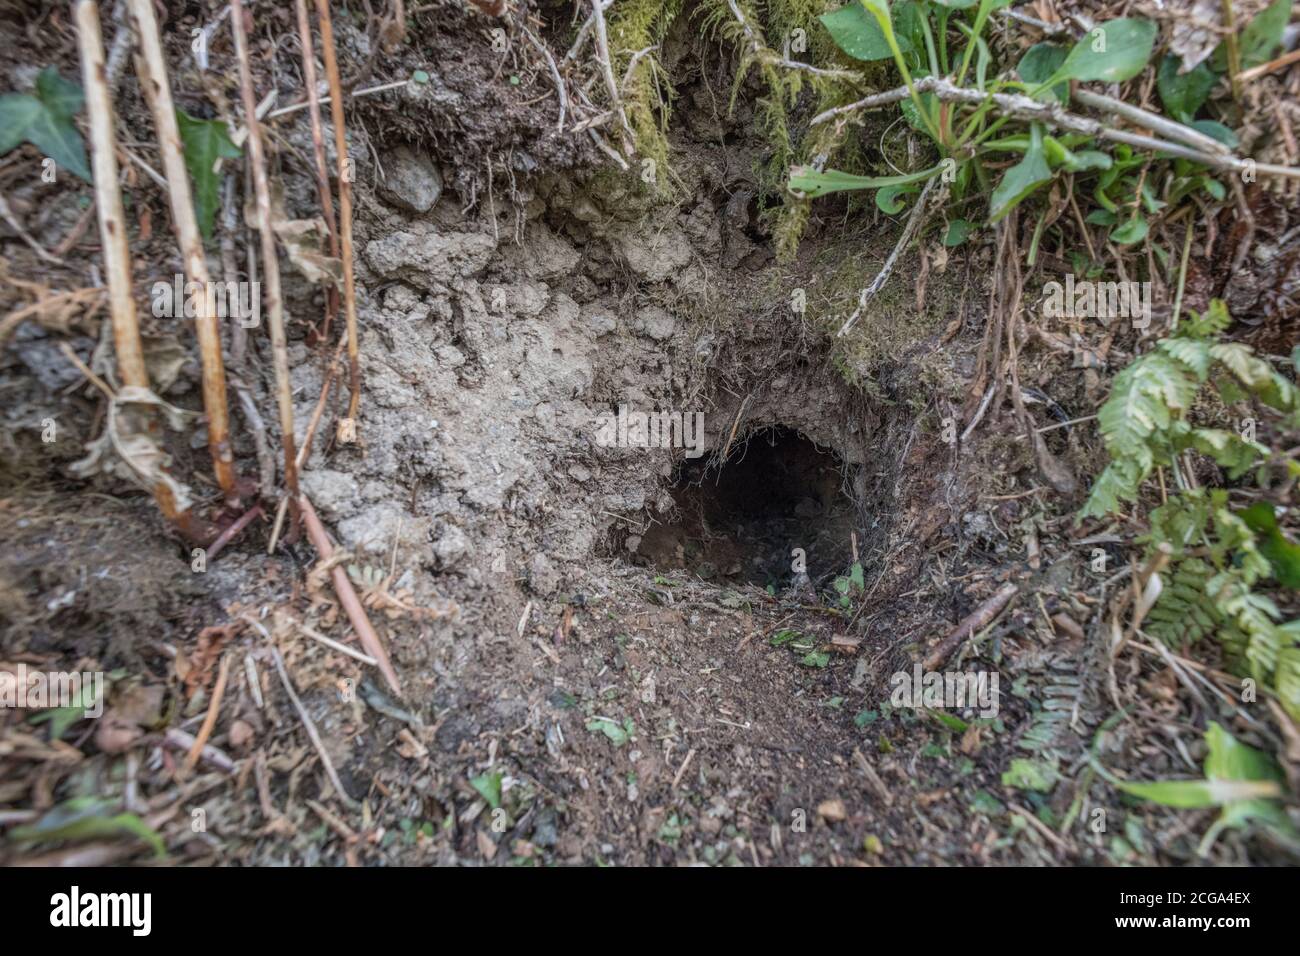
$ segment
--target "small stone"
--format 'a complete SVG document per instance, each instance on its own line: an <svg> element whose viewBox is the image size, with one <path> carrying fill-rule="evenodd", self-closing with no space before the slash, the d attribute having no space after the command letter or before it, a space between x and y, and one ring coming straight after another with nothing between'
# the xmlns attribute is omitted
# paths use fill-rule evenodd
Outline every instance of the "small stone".
<svg viewBox="0 0 1300 956"><path fill-rule="evenodd" d="M835 823L844 821L847 817L847 808L841 799L836 798L824 801L817 806L816 811L821 818L828 823Z"/></svg>
<svg viewBox="0 0 1300 956"><path fill-rule="evenodd" d="M469 550L469 540L463 531L457 526L448 524L444 527L433 545L433 552L437 566L441 570L448 570L457 564Z"/></svg>
<svg viewBox="0 0 1300 956"><path fill-rule="evenodd" d="M658 341L662 341L671 337L675 330L675 320L671 315L661 308L650 306L638 311L634 324L636 331Z"/></svg>
<svg viewBox="0 0 1300 956"><path fill-rule="evenodd" d="M387 176L379 186L379 193L388 201L409 212L422 213L428 212L439 199L443 186L439 170L427 156L403 145L392 151L384 165Z"/></svg>

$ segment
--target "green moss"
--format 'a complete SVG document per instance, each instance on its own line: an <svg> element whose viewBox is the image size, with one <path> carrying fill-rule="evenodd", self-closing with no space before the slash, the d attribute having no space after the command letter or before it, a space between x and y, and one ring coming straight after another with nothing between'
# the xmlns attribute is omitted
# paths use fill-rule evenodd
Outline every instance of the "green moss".
<svg viewBox="0 0 1300 956"><path fill-rule="evenodd" d="M654 51L636 57L641 50L661 44L682 9L683 0L625 0L612 8L608 25L610 56L615 76L621 82L635 57L637 61L626 86L623 105L634 134L634 144L639 157L654 161L653 191L662 198L672 197L675 181L672 170L667 132L672 110L672 86Z"/></svg>

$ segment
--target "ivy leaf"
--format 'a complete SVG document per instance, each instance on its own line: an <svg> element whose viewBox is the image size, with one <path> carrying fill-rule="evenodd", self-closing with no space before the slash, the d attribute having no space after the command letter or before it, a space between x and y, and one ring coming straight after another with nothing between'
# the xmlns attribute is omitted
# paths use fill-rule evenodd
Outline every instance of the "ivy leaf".
<svg viewBox="0 0 1300 956"><path fill-rule="evenodd" d="M178 108L176 112L186 165L194 187L194 198L199 228L205 239L211 238L215 215L219 200L219 178L215 168L219 158L235 159L243 155L231 140L224 123L218 119L202 120L191 116Z"/></svg>
<svg viewBox="0 0 1300 956"><path fill-rule="evenodd" d="M1033 87L1042 87L1061 67L1067 58L1067 50L1063 47L1052 43L1040 42L1031 47L1021 59L1017 67L1017 71L1022 81ZM1056 84L1044 91L1063 104L1068 101L1069 87L1068 82Z"/></svg>
<svg viewBox="0 0 1300 956"><path fill-rule="evenodd" d="M47 66L38 76L36 83L36 95L49 111L60 117L70 120L84 105L84 96L80 86L73 82L62 78L55 67Z"/></svg>
<svg viewBox="0 0 1300 956"><path fill-rule="evenodd" d="M1042 128L1040 124L1033 124L1028 148L1021 162L1007 171L993 193L990 205L990 222L996 222L1006 215L1036 189L1052 180L1053 174L1044 155Z"/></svg>
<svg viewBox="0 0 1300 956"><path fill-rule="evenodd" d="M30 142L58 167L66 169L89 183L92 179L83 139L72 121L72 115L81 108L83 98L79 86L61 78L54 67L48 67L38 76L35 94L7 94L0 98L0 153L7 152L23 142Z"/></svg>
<svg viewBox="0 0 1300 956"><path fill-rule="evenodd" d="M1130 18L1123 18L1099 24L1075 45L1047 85L1052 85L1065 80L1094 81L1110 83L1125 81L1137 75L1146 65L1151 55L1158 29L1154 22Z"/></svg>
<svg viewBox="0 0 1300 956"><path fill-rule="evenodd" d="M1218 79L1203 61L1194 69L1180 74L1182 60L1176 55L1168 54L1162 59L1157 76L1157 89L1166 112L1173 118L1185 124L1191 123L1194 116L1205 102Z"/></svg>
<svg viewBox="0 0 1300 956"><path fill-rule="evenodd" d="M824 14L819 18L838 47L851 58L867 62L891 58L892 52L880 26L869 12L859 2L852 2L837 10ZM909 52L912 46L905 36L899 35L896 39L902 52Z"/></svg>
<svg viewBox="0 0 1300 956"><path fill-rule="evenodd" d="M27 131L43 108L40 102L35 97L24 94L11 93L0 96L0 154L7 153L27 139Z"/></svg>

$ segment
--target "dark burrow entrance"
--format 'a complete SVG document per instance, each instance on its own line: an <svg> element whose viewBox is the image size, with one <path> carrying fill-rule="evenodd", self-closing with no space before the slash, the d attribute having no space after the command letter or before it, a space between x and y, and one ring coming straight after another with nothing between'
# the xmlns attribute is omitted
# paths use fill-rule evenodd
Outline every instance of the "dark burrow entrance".
<svg viewBox="0 0 1300 956"><path fill-rule="evenodd" d="M780 590L793 583L792 549L803 548L810 581L819 588L852 562L851 534L858 525L858 509L846 490L853 487L844 464L835 453L822 449L792 428L778 426L762 429L734 443L726 462L719 464L711 457L685 461L678 467L672 492L677 508L676 521L654 525L643 536L636 553L643 563L663 571L683 569L705 580L755 584Z"/></svg>

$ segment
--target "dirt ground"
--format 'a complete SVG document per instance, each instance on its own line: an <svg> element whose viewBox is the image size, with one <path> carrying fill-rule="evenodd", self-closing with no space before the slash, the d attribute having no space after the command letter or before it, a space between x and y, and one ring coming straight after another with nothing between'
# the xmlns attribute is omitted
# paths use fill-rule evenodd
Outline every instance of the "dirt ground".
<svg viewBox="0 0 1300 956"><path fill-rule="evenodd" d="M393 55L375 54L360 11L336 24L346 72L371 87L424 70L428 79L354 100L348 110L362 383L357 443L332 440L348 396L339 377L301 479L394 662L401 696L371 667L316 638L360 648L315 551L291 528L270 555L275 500L207 563L165 526L149 496L108 475L79 476L70 469L102 427L102 398L65 354L102 369L106 321L79 317L62 333L27 322L0 358L4 453L0 477L0 662L109 674L107 715L53 733L12 710L0 710L0 826L27 826L76 796L123 808L161 834L169 861L200 864L773 865L1123 864L1191 862L1209 810L1176 816L1121 797L1088 769L1114 678L1094 635L1128 549L1108 541L1109 570L1095 570L1093 543L1073 523L1083 493L1059 494L1044 483L1006 405L954 442L980 352L993 251L912 250L858 328L869 349L848 351L833 333L898 236L891 218L815 221L793 262L778 262L759 210L753 88L713 103L709 45L682 35L681 111L670 132L677 184L667 199L605 160L586 138L557 135L545 66L522 44L495 53L488 21L470 5L446 1L418 18L423 31ZM11 156L0 169L5 197L40 244L65 248L63 266L45 266L10 232L0 233L6 274L64 289L95 285L98 247L85 183L43 184ZM943 669L995 674L1003 693L996 716L892 707L891 678L910 669L1008 584L1016 598L944 658ZM325 293L285 266L291 381L299 440L319 403L333 348L314 339ZM0 33L33 45L4 44L0 72L7 89L29 83L35 62L77 71L71 30L60 11L30 15L19 2L0 18ZM180 269L163 192L128 164L131 246L139 295ZM1091 415L1099 383L1055 354L1038 353L1020 370L1041 426ZM597 422L620 408L702 413L702 452L602 445ZM304 109L267 121L286 216L316 216L310 118ZM0 841L0 862L155 863L147 845L105 832L84 840ZM145 316L151 371L171 377L161 394L183 409L201 408L191 329ZM291 12L254 7L259 83L293 103L301 86ZM1201 756L1122 726L1104 745L1113 762L1181 773ZM178 66L192 108L237 101L229 39L218 39L208 73ZM239 380L276 450L269 346L255 333ZM216 504L200 424L168 446L201 501ZM1077 475L1091 475L1100 442L1087 426L1051 431L1051 448ZM123 129L150 140L148 111L128 64L117 104ZM251 418L236 410L235 458L250 480L268 482ZM210 23L220 4L185 3L164 31L180 65L190 25ZM1216 849L1224 861L1272 860L1281 849L1233 832ZM198 766L185 765L219 680L225 690ZM556 37L568 37L562 3L540 5ZM1172 672L1124 676L1172 693ZM241 263L253 233L223 226ZM1111 822L1101 833L1085 825L1100 808ZM794 548L806 554L806 580L791 565Z"/></svg>

